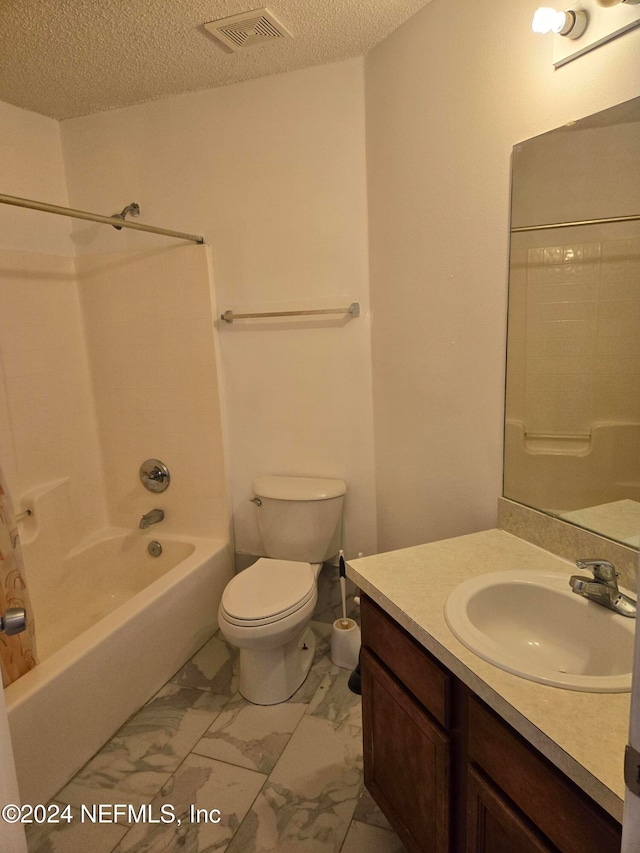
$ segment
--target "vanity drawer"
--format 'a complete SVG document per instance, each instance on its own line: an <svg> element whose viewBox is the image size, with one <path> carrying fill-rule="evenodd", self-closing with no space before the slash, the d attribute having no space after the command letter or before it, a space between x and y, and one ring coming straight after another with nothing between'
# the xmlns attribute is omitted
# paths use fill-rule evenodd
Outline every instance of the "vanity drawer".
<svg viewBox="0 0 640 853"><path fill-rule="evenodd" d="M469 695L468 704L468 760L480 768L524 815L563 853L619 853L621 844L621 827L616 821L581 791L543 756L539 753L480 701Z"/></svg>
<svg viewBox="0 0 640 853"><path fill-rule="evenodd" d="M445 730L449 727L450 683L451 676L424 648L369 598L363 595L361 601L362 644L370 649L388 668L404 686L424 707Z"/></svg>

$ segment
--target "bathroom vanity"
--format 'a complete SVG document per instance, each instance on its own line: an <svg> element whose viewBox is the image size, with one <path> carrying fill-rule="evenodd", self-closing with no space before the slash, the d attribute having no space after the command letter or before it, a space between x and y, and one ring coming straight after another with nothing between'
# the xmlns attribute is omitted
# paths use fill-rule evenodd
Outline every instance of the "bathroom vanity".
<svg viewBox="0 0 640 853"><path fill-rule="evenodd" d="M347 573L362 592L362 669L365 784L409 851L436 853L455 851L498 853L548 851L605 853L620 850L624 790L623 763L628 731L629 693L586 693L544 685L507 673L473 654L453 636L442 613L447 597L461 583L477 574L521 568L572 573L573 564L501 530L492 530L352 561Z"/></svg>

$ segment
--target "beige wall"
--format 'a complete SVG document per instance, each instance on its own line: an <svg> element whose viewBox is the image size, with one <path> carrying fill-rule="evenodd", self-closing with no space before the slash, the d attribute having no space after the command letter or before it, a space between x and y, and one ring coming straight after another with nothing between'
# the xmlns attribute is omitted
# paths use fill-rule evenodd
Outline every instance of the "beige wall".
<svg viewBox="0 0 640 853"><path fill-rule="evenodd" d="M524 0L498 0L490 6L468 0L435 0L370 53L366 62L367 137L377 501L379 547L384 550L494 526L497 497L501 492L503 392L506 319L510 164L511 146L522 140L640 94L636 72L640 32L633 32L555 71L551 63L552 40L531 34L532 5Z"/></svg>
<svg viewBox="0 0 640 853"><path fill-rule="evenodd" d="M348 485L344 542L347 554L376 551L368 290L366 182L363 61L354 60L65 121L61 127L71 205L84 209L117 211L133 200L141 204L143 221L205 235L212 248L214 285L219 312L326 308L361 302L362 317L345 323L343 319L234 324L219 330L224 374L230 480L237 550L256 553L260 548L250 496L252 479L264 473L344 478ZM138 245L138 235L80 224L73 233L80 253L98 253Z"/></svg>
<svg viewBox="0 0 640 853"><path fill-rule="evenodd" d="M63 206L68 205L68 199L59 124L55 120L0 102L0 193L42 201ZM0 248L16 251L26 251L73 256L75 252L71 238L71 220L39 212L0 205Z"/></svg>

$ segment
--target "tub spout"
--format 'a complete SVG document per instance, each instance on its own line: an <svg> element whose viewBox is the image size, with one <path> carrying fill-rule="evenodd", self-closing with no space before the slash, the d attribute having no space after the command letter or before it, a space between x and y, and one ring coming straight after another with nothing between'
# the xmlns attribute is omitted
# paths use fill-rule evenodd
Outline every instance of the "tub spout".
<svg viewBox="0 0 640 853"><path fill-rule="evenodd" d="M164 516L163 510L159 509L153 509L141 517L139 524L139 529L146 529L152 525L163 520Z"/></svg>

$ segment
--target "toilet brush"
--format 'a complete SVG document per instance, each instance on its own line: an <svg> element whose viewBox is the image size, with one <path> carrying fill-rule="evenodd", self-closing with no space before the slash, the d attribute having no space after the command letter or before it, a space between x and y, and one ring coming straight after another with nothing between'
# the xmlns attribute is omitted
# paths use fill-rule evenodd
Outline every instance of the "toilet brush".
<svg viewBox="0 0 640 853"><path fill-rule="evenodd" d="M339 569L342 607L342 619L341 628L348 628L348 621L346 613L346 570L343 552L341 549L339 559Z"/></svg>
<svg viewBox="0 0 640 853"><path fill-rule="evenodd" d="M331 659L334 664L342 668L352 669L357 665L360 647L360 630L355 621L346 616L346 571L343 553L340 550L339 565L342 611L342 618L334 621L331 645Z"/></svg>

